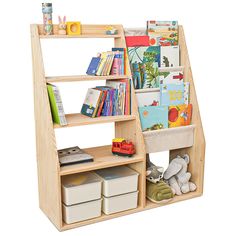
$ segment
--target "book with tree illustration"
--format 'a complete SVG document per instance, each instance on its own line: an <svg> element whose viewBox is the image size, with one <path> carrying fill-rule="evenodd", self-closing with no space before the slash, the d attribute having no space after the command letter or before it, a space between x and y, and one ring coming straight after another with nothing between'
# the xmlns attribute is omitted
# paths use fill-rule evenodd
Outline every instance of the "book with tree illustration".
<svg viewBox="0 0 236 236"><path fill-rule="evenodd" d="M162 84L182 84L184 80L184 78L183 67L167 67L169 68L164 67L163 68L159 68L159 83Z"/></svg>
<svg viewBox="0 0 236 236"><path fill-rule="evenodd" d="M166 106L148 106L144 107L140 107L138 108L139 112L142 129L142 131L146 131L155 130L161 129L168 128L168 107Z"/></svg>
<svg viewBox="0 0 236 236"><path fill-rule="evenodd" d="M168 118L168 122L169 128L175 127L182 126L190 125L191 121L192 113L192 104L187 104L189 105L184 104L183 105L171 106L169 106Z"/></svg>

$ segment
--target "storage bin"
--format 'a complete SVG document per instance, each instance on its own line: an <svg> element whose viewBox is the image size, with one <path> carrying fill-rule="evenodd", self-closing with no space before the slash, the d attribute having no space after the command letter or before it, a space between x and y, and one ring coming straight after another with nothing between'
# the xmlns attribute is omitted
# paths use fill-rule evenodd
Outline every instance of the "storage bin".
<svg viewBox="0 0 236 236"><path fill-rule="evenodd" d="M116 167L104 169L96 171L99 176L103 179L102 188L102 193L105 197L109 197L126 193L131 192L137 191L138 177L139 174L135 171L125 166L119 166L121 167Z"/></svg>
<svg viewBox="0 0 236 236"><path fill-rule="evenodd" d="M137 206L138 195L138 191L134 192L111 197L104 197L103 200L103 212L106 214L112 214L114 213L123 211L136 208Z"/></svg>
<svg viewBox="0 0 236 236"><path fill-rule="evenodd" d="M145 141L146 151L148 153L150 153L164 151L182 148L186 147L190 147L193 145L194 141L194 133L195 125L191 125L187 126L183 126L174 128L163 129L155 131L147 131L143 132L143 136Z"/></svg>
<svg viewBox="0 0 236 236"><path fill-rule="evenodd" d="M97 200L78 204L70 206L65 206L67 205L63 204L63 219L65 223L69 224L97 217L101 216L101 199Z"/></svg>
<svg viewBox="0 0 236 236"><path fill-rule="evenodd" d="M62 200L65 205L72 205L93 200L100 199L101 197L101 178L100 178L93 172L84 172L86 173L82 173L70 175L62 177Z"/></svg>

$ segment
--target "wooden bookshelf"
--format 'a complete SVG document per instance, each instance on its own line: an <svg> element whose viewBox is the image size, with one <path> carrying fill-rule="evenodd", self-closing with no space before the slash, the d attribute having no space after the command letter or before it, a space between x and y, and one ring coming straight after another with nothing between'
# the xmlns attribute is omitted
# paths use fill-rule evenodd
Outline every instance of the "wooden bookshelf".
<svg viewBox="0 0 236 236"><path fill-rule="evenodd" d="M118 35L110 36L106 35L105 32L107 25L81 25L82 34L78 36L58 36L58 25L53 26L54 35L46 36L43 33L43 25L31 25L32 58L33 64L34 92L36 135L36 140L38 175L39 201L40 208L57 228L60 231L98 222L165 205L197 197L202 195L203 191L204 162L205 156L205 141L197 99L183 30L182 26L179 26L180 61L184 69L185 78L190 84L190 102L193 106L192 125L187 127L174 128L151 133L142 132L141 128L136 100L135 93L155 91L154 89L138 90L131 89L131 103L132 111L131 115L103 117L92 118L78 114L66 114L68 125L62 126L53 123L52 119L47 91L47 83L91 81L104 80L131 79L131 73L128 61L127 64L127 75L121 76L89 76L85 75L63 76L46 76L43 63L41 45L41 39L68 38L113 38L115 47L126 47L123 25L111 25L118 30ZM102 214L100 217L72 224L67 224L63 223L62 210L61 181L62 176L121 165L126 165L135 170L139 173L138 189L139 193L138 198L138 207L134 209L109 215ZM115 132L115 137L122 137L133 141L136 149L136 153L132 158L118 157L112 154L110 145L98 147L92 147L84 150L94 156L94 162L79 164L70 166L60 167L58 159L55 131L56 128L68 127L114 122ZM194 192L174 197L171 201L161 204L153 203L146 199L146 153L157 152L163 149L170 152L170 160L178 154L188 153L190 157L189 171L193 174L191 179L197 186L197 190ZM153 144L158 148L148 150L145 144L147 135L152 134L160 139ZM191 142L186 138L186 142L179 143L177 134L180 135L189 131L191 135ZM160 147L160 143L167 144ZM174 144L171 143L174 137Z"/></svg>

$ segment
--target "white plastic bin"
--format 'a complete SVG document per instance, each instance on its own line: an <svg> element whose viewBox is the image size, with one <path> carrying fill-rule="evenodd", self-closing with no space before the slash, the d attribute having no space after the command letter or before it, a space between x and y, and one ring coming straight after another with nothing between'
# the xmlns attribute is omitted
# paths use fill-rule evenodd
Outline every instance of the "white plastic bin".
<svg viewBox="0 0 236 236"><path fill-rule="evenodd" d="M67 206L98 199L102 198L101 197L101 185L102 179L93 172L84 172L86 173L82 173L70 175L62 177L62 199L63 203Z"/></svg>
<svg viewBox="0 0 236 236"><path fill-rule="evenodd" d="M70 206L65 206L67 205L63 204L63 219L65 223L69 224L85 220L101 216L101 199L93 201L78 204Z"/></svg>
<svg viewBox="0 0 236 236"><path fill-rule="evenodd" d="M102 188L102 192L105 197L109 197L126 193L137 191L138 177L139 174L135 171L125 166L119 166L121 167L116 167L104 169L96 171L96 172L103 180Z"/></svg>
<svg viewBox="0 0 236 236"><path fill-rule="evenodd" d="M137 207L138 195L138 191L130 193L129 193L111 197L104 197L103 200L103 212L106 214L112 214L114 213L123 211L136 208Z"/></svg>
<svg viewBox="0 0 236 236"><path fill-rule="evenodd" d="M164 151L182 148L186 147L190 147L193 145L194 141L194 133L195 125L187 125L189 126L184 126L172 128L163 129L155 131L147 131L143 132L143 136L145 141L146 151L147 153L151 153Z"/></svg>

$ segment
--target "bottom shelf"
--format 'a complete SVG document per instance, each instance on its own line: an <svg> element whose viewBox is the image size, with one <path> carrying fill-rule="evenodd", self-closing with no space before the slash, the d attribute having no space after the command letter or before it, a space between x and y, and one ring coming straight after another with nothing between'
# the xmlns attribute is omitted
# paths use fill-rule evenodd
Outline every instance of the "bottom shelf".
<svg viewBox="0 0 236 236"><path fill-rule="evenodd" d="M193 192L181 195L182 196L176 196L171 200L169 202L163 203L154 203L148 200L146 200L146 205L144 208L140 206L134 209L129 210L112 214L110 215L106 215L102 213L102 214L100 217L87 220L71 224L67 224L63 222L61 231L62 230L66 230L82 226L98 222L103 221L110 219L115 218L122 216L127 215L138 212L154 208L158 207L163 206L177 202L189 199L201 196L203 194L196 191L197 192Z"/></svg>

